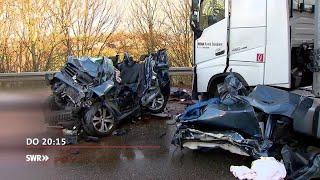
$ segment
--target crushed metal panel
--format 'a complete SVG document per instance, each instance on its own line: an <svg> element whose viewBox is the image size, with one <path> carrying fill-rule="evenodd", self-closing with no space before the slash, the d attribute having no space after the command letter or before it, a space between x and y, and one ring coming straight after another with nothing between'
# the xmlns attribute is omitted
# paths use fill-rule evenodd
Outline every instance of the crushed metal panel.
<svg viewBox="0 0 320 180"><path fill-rule="evenodd" d="M221 148L236 154L247 156L251 156L255 158L258 158L262 156L267 156L267 148L271 146L267 146L265 142L260 143L258 140L252 139L246 139L238 133L233 131L224 131L208 132L204 132L194 129L187 128L187 129L180 128L174 136L172 143L175 145L179 145L182 147L186 147L192 149L197 149L205 147L212 148Z"/></svg>
<svg viewBox="0 0 320 180"><path fill-rule="evenodd" d="M298 132L311 135L312 131L313 123L313 118L315 111L315 110L318 105L316 102L315 104L313 100L309 98L305 98L298 104L296 109L292 115L293 121L293 126L294 130L298 131Z"/></svg>
<svg viewBox="0 0 320 180"><path fill-rule="evenodd" d="M224 105L220 103L216 100L210 100L212 101L202 102L193 106L187 111L179 117L179 121L183 124L189 127L193 125L196 129L204 131L219 130L236 130L245 134L245 135L252 136L256 138L261 138L262 136L261 130L259 126L258 120L255 115L253 107L245 101L241 101L235 104L230 106Z"/></svg>
<svg viewBox="0 0 320 180"><path fill-rule="evenodd" d="M273 114L282 115L286 116L291 117L296 107L300 102L302 98L298 95L291 93L289 93L286 91L275 88L274 88L267 86L257 86L249 95L248 97L244 97L251 105L263 111L268 114Z"/></svg>
<svg viewBox="0 0 320 180"><path fill-rule="evenodd" d="M265 86L257 86L253 91L248 97L244 97L252 106L259 109L268 114L273 115L280 115L288 117L293 120L293 127L296 132L302 133L308 135L314 136L320 139L319 132L320 131L319 124L319 118L320 104L317 100L286 91L271 87Z"/></svg>
<svg viewBox="0 0 320 180"><path fill-rule="evenodd" d="M104 95L111 90L114 86L114 82L110 80L107 81L98 86L92 88L93 93L94 92L100 97Z"/></svg>
<svg viewBox="0 0 320 180"><path fill-rule="evenodd" d="M245 156L250 156L250 155L239 148L235 146L233 146L229 144L218 144L214 143L198 142L187 142L183 144L183 148L184 147L194 150L199 149L199 147L216 148L220 148L227 151L231 152L231 153L240 155Z"/></svg>

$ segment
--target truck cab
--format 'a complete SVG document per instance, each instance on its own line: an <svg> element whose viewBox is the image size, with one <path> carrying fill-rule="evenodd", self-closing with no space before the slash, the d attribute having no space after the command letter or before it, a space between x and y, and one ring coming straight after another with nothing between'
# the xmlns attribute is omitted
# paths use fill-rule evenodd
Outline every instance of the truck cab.
<svg viewBox="0 0 320 180"><path fill-rule="evenodd" d="M280 0L192 0L191 17L191 26L194 32L194 62L195 68L194 75L194 91L210 96L214 96L217 90L217 85L221 83L230 71L234 72L238 77L246 86L267 85L286 88L291 88L301 86L307 86L312 84L312 73L307 66L311 61L311 57L313 49L314 33L315 29L314 20L314 0Z"/></svg>

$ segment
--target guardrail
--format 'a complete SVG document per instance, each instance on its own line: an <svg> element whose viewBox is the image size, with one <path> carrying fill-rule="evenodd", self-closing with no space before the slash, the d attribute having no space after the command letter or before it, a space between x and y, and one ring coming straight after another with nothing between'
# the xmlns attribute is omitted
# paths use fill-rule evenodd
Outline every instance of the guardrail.
<svg viewBox="0 0 320 180"><path fill-rule="evenodd" d="M55 73L55 71L51 71L49 72L31 72L13 73L0 73L0 81L4 81L27 80L44 80L45 73L46 74L51 74ZM192 75L193 73L193 68L187 67L173 67L169 69L169 71L171 76L186 75Z"/></svg>
<svg viewBox="0 0 320 180"><path fill-rule="evenodd" d="M169 69L170 75L193 75L193 68L191 67L173 67Z"/></svg>

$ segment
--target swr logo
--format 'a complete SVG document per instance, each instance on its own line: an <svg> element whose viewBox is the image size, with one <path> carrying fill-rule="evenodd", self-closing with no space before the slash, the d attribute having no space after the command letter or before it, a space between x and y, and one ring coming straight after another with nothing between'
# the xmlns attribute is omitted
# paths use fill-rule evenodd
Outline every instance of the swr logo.
<svg viewBox="0 0 320 180"><path fill-rule="evenodd" d="M45 162L49 160L49 157L46 155L26 155L26 162Z"/></svg>

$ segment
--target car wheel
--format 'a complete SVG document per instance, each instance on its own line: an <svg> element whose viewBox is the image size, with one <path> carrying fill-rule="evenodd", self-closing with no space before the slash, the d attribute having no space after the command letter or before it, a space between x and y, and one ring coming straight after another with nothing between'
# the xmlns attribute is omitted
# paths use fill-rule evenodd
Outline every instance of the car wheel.
<svg viewBox="0 0 320 180"><path fill-rule="evenodd" d="M114 115L105 107L103 107L101 103L97 103L90 107L85 114L84 119L83 127L85 131L88 135L101 137L106 136L110 134L116 129L117 123L116 123Z"/></svg>
<svg viewBox="0 0 320 180"><path fill-rule="evenodd" d="M154 100L150 102L147 107L149 112L154 113L160 113L164 111L164 109L166 106L168 99L169 98L165 96L161 93L160 93L153 99Z"/></svg>

